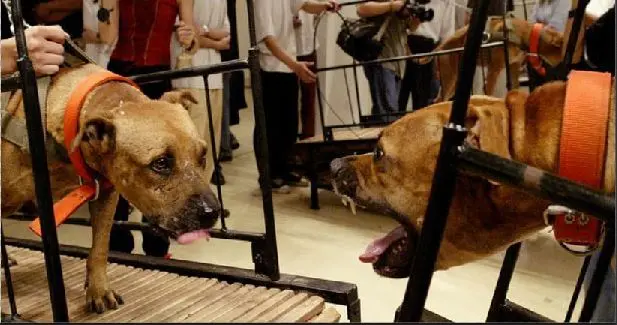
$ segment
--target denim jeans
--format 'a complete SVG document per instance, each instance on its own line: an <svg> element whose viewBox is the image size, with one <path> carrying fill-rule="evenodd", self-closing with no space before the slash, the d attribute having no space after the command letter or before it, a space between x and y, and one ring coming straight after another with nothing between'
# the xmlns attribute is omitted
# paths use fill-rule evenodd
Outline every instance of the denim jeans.
<svg viewBox="0 0 617 325"><path fill-rule="evenodd" d="M372 102L371 115L394 113L398 113L398 100L400 89L400 85L401 81L399 76L395 72L380 65L365 65L363 67L369 86ZM385 122L391 122L395 120L396 116L382 116L375 119Z"/></svg>
<svg viewBox="0 0 617 325"><path fill-rule="evenodd" d="M609 265L593 315L590 322L609 322L614 323L615 321L616 287L615 270ZM585 275L584 284L585 289L588 289L595 269L597 264L600 253L600 249L592 255L589 266Z"/></svg>

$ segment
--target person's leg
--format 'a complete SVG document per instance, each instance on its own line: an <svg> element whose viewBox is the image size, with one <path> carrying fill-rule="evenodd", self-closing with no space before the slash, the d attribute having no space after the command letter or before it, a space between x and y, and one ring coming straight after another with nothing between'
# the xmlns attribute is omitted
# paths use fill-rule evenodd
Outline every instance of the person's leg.
<svg viewBox="0 0 617 325"><path fill-rule="evenodd" d="M413 75L411 69L411 64L412 60L407 60L406 63L404 75L401 81L400 91L399 96L398 103L399 111L406 111L410 95L412 90L413 80Z"/></svg>
<svg viewBox="0 0 617 325"><path fill-rule="evenodd" d="M304 139L312 137L315 135L315 112L316 88L316 84L309 84L301 83L300 87L301 91L301 118L302 130L300 139ZM299 61L316 62L316 55L314 51L312 54L305 56L298 57Z"/></svg>
<svg viewBox="0 0 617 325"><path fill-rule="evenodd" d="M376 74L376 69L377 65L364 65L363 68L369 87L370 94L372 106L371 104L371 115L379 114L382 110L380 106L379 96L378 96L376 87L376 83L375 81L377 77Z"/></svg>
<svg viewBox="0 0 617 325"><path fill-rule="evenodd" d="M395 113L399 112L398 103L399 96L400 92L400 77L396 75L396 73L390 69L382 68L381 77L380 93L383 97L382 101L383 107L387 110L383 113ZM396 120L397 116L386 116L381 119L390 122Z"/></svg>
<svg viewBox="0 0 617 325"><path fill-rule="evenodd" d="M213 147L211 140L209 119L206 117L205 137L209 148L209 156L208 160L211 164L207 164L206 173L206 177L212 178L216 166L213 159L212 150L216 150L217 158L220 152L221 124L223 105L223 98L222 89L210 89L210 97L212 112L212 122L215 138L215 143ZM224 185L224 179L219 167L219 169L221 180L221 185Z"/></svg>
<svg viewBox="0 0 617 325"><path fill-rule="evenodd" d="M301 183L302 178L294 173L291 165L293 148L298 138L298 124L299 120L298 107L299 79L294 73L281 74L281 80L284 87L281 87L281 104L284 108L281 112L281 124L280 126L282 130L281 141L283 164L283 168L282 173L284 181L289 185L294 186L304 186L309 185Z"/></svg>
<svg viewBox="0 0 617 325"><path fill-rule="evenodd" d="M270 182L276 179L280 179L284 164L282 157L280 144L281 134L281 111L285 109L280 104L281 93L279 89L282 85L278 73L265 71L261 70L263 104L265 113L269 166ZM256 149L259 148L258 143L254 143ZM258 140L254 135L254 142ZM258 149L254 151L258 155Z"/></svg>
<svg viewBox="0 0 617 325"><path fill-rule="evenodd" d="M223 107L221 129L220 153L219 157L219 161L230 161L233 159L231 142L232 136L230 129L230 97L231 91L230 87L231 73L223 73Z"/></svg>

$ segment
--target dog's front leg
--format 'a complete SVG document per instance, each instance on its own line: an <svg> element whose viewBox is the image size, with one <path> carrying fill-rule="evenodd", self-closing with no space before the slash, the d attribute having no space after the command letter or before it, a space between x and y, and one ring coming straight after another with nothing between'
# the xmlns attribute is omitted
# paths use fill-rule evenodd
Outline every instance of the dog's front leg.
<svg viewBox="0 0 617 325"><path fill-rule="evenodd" d="M90 210L92 229L92 245L87 262L86 295L87 308L98 313L104 312L107 308L116 309L118 305L123 303L121 297L110 288L106 270L109 250L110 233L113 222L113 218L119 195L116 191L108 193L101 193L98 199L90 203Z"/></svg>

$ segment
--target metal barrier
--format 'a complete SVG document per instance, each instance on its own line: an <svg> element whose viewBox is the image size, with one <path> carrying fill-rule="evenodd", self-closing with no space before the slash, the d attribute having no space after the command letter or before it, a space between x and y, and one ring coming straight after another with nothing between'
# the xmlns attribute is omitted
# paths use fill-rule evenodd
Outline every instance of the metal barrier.
<svg viewBox="0 0 617 325"><path fill-rule="evenodd" d="M139 267L163 270L181 274L197 276L212 276L227 280L305 291L321 295L329 302L346 305L348 318L352 321L360 321L360 306L356 286L348 283L307 278L299 276L281 275L279 268L271 184L269 180L269 169L265 113L262 98L259 56L256 39L253 1L247 0L250 43L248 59L230 61L208 66L196 67L132 76L133 81L139 84L157 81L200 76L204 79L207 109L210 126L210 138L215 144L208 80L208 75L245 69L250 69L251 77L255 123L254 141L261 193L265 227L265 233L255 233L230 230L226 227L224 215L220 216L221 228L211 230L212 238L229 239L250 242L255 272L237 268L184 261L170 261L139 255L110 252L109 260ZM12 11L19 56L18 62L20 74L19 78L6 79L10 84L21 86L24 92L24 101L36 188L36 195L41 222L43 245L28 240L2 237L2 256L11 309L11 320L19 321L12 286L11 276L4 244L33 249L40 249L44 252L54 321L61 322L69 321L60 257L60 253L83 258L89 254L87 249L58 244L43 135L44 128L41 123L36 78L27 54L21 10L19 1L11 1ZM151 227L143 223L114 221L119 227L130 230L152 231ZM64 223L89 226L89 219L71 218ZM32 216L15 215L12 219L31 220ZM221 185L217 185L218 199L223 204ZM215 163L218 157L215 145L211 150Z"/></svg>

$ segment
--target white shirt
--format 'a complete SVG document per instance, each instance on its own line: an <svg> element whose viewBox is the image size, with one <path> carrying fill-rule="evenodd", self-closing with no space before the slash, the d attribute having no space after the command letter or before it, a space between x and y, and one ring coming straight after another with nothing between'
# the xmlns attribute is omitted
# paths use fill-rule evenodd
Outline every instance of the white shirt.
<svg viewBox="0 0 617 325"><path fill-rule="evenodd" d="M221 29L230 30L230 25L227 13L227 0L194 0L193 13L195 25L201 26L205 25L209 29ZM199 66L216 64L221 62L221 56L219 51L209 48L201 48L192 56L192 66ZM185 88L204 89L203 77L195 77L172 80L172 86L175 88ZM183 49L175 34L171 42L171 68L175 69L177 57L181 54ZM223 89L222 74L213 74L208 77L209 89Z"/></svg>
<svg viewBox="0 0 617 325"><path fill-rule="evenodd" d="M586 13L594 16L598 18L608 11L611 8L615 5L615 0L590 0L585 10Z"/></svg>
<svg viewBox="0 0 617 325"><path fill-rule="evenodd" d="M315 51L319 46L317 39L315 37L315 16L304 11L300 10L301 11L297 14L301 23L301 25L297 28L295 28L295 32L297 55L302 56L309 55Z"/></svg>
<svg viewBox="0 0 617 325"><path fill-rule="evenodd" d="M434 17L431 21L422 23L410 34L415 35L422 36L433 39L437 43L445 40L454 34L455 28L455 7L452 0L433 0L426 5L422 5L427 9L432 8L434 12Z"/></svg>
<svg viewBox="0 0 617 325"><path fill-rule="evenodd" d="M115 45L115 41L113 45L86 43L85 50L86 54L96 62L100 66L106 68ZM97 13L100 7L98 0L96 4L93 0L83 0L83 27L98 33L99 31L99 22L97 17Z"/></svg>
<svg viewBox="0 0 617 325"><path fill-rule="evenodd" d="M293 18L300 10L303 5L307 0L253 0L255 7L255 23L258 46L260 53L260 61L261 67L264 71L292 73L291 69L273 55L271 53L265 44L264 39L269 36L273 37L286 52L291 56L295 58L297 55L295 34L293 26Z"/></svg>

